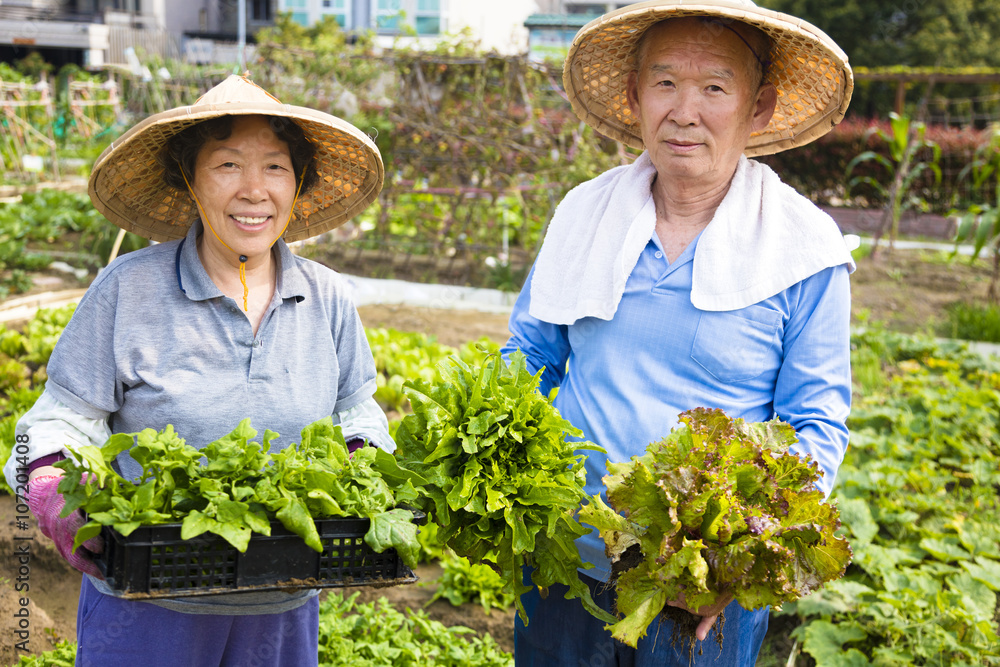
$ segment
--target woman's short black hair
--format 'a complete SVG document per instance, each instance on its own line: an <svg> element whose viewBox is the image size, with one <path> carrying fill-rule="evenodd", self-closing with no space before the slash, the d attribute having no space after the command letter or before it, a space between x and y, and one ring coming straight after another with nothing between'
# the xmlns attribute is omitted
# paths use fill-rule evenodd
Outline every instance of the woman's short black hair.
<svg viewBox="0 0 1000 667"><path fill-rule="evenodd" d="M223 140L230 138L235 115L225 115L200 122L187 128L171 137L158 155L158 162L163 168L163 180L168 186L183 191L187 190L184 174L193 185L195 163L199 152L208 139ZM302 179L300 194L307 192L319 179L313 163L316 149L296 123L289 119L276 116L266 116L276 136L287 144L297 184Z"/></svg>

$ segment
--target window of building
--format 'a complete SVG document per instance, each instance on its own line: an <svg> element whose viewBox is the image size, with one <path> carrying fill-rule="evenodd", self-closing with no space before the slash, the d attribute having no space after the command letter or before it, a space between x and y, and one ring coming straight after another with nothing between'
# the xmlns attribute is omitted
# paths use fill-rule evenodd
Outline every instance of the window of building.
<svg viewBox="0 0 1000 667"><path fill-rule="evenodd" d="M400 30L403 10L402 4L402 0L377 0L376 11L376 28L378 31L393 32Z"/></svg>
<svg viewBox="0 0 1000 667"><path fill-rule="evenodd" d="M604 13L610 9L609 4L602 2L600 3L571 3L566 4L566 13L571 14L578 14L599 15Z"/></svg>
<svg viewBox="0 0 1000 667"><path fill-rule="evenodd" d="M322 0L321 4L320 13L321 17L330 15L334 16L341 28L347 28L349 24L350 14L350 0Z"/></svg>
<svg viewBox="0 0 1000 667"><path fill-rule="evenodd" d="M406 25L420 35L438 35L444 30L441 6L442 0L376 0L375 7L375 26L377 31L381 33L389 33L400 32Z"/></svg>
<svg viewBox="0 0 1000 667"><path fill-rule="evenodd" d="M257 21L270 22L272 19L271 4L270 0L253 0L250 4L250 19L253 21Z"/></svg>
<svg viewBox="0 0 1000 667"><path fill-rule="evenodd" d="M310 26L310 16L308 10L308 0L280 0L280 4L279 11L290 11L292 14L292 19L301 25L306 26Z"/></svg>
<svg viewBox="0 0 1000 667"><path fill-rule="evenodd" d="M440 0L417 0L415 19L415 27L418 34L423 35L436 35L441 33L441 21Z"/></svg>

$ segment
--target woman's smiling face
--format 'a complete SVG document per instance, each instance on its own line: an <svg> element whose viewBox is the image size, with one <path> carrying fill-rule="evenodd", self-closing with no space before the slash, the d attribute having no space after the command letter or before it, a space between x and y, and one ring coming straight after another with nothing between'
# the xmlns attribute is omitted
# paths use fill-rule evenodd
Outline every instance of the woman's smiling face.
<svg viewBox="0 0 1000 667"><path fill-rule="evenodd" d="M199 152L195 164L194 180L191 186L201 206L204 222L216 233L206 230L204 242L221 255L244 255L250 258L264 256L283 231L290 218L297 185L288 145L275 134L266 116L235 116L231 134L227 139L208 139Z"/></svg>

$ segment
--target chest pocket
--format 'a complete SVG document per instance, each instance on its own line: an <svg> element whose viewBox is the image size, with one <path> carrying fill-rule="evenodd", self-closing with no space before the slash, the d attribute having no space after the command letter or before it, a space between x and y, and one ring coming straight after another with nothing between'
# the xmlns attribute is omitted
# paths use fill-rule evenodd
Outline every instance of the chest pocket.
<svg viewBox="0 0 1000 667"><path fill-rule="evenodd" d="M782 317L780 313L758 306L752 306L738 311L726 312L702 312L692 347L691 358L720 382L738 382L752 379L764 372L768 367L779 338L779 331Z"/></svg>

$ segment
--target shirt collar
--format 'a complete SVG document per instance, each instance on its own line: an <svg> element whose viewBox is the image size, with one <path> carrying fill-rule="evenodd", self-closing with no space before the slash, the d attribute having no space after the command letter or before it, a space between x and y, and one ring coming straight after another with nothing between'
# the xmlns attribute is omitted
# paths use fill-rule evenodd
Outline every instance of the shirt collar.
<svg viewBox="0 0 1000 667"><path fill-rule="evenodd" d="M694 259L694 253L704 229L703 228L675 260L670 266L678 266ZM647 245L652 244L654 249L666 254L655 228Z"/></svg>
<svg viewBox="0 0 1000 667"><path fill-rule="evenodd" d="M278 251L279 271L276 288L276 292L283 298L294 298L297 302L301 302L305 299L308 292L309 281L290 249L283 239L279 239L275 245Z"/></svg>
<svg viewBox="0 0 1000 667"><path fill-rule="evenodd" d="M195 302L224 296L208 275L201 262L197 250L197 237L202 231L201 221L196 221L190 228L178 247L175 258L175 264L178 286L187 297ZM300 303L306 296L308 283L286 243L280 238L275 245L278 252L278 272L276 292L281 298L294 298Z"/></svg>

